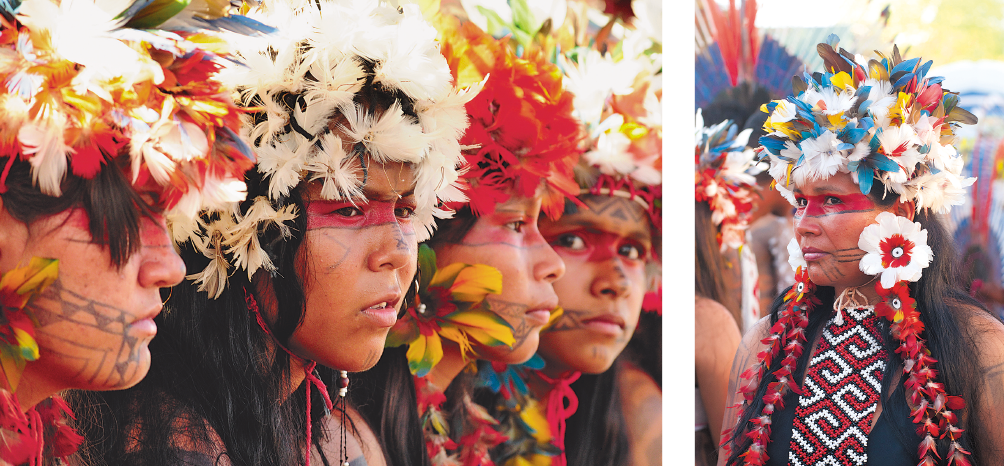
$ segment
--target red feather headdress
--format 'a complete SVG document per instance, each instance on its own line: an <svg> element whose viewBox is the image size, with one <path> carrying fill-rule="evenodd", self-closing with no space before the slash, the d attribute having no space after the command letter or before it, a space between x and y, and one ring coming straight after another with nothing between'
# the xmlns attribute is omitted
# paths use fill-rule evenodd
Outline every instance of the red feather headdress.
<svg viewBox="0 0 1004 466"><path fill-rule="evenodd" d="M441 32L442 50L459 87L487 79L479 95L466 104L470 119L470 126L460 143L468 147L465 153L468 170L463 176L471 210L476 215L491 211L497 203L506 201L512 194L533 197L543 182L545 190L542 210L551 218L560 217L566 198L574 198L579 188L573 177L573 169L582 152L579 146L582 134L578 121L572 117L572 94L564 90L561 71L537 48L528 48L522 57L517 57L507 44L508 39L495 40L471 22L458 26L456 18L443 18L438 25Z"/></svg>

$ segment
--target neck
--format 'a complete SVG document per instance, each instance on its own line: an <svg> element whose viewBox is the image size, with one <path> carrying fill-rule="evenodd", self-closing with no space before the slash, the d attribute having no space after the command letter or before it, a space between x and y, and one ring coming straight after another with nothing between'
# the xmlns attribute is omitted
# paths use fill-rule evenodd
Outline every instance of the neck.
<svg viewBox="0 0 1004 466"><path fill-rule="evenodd" d="M34 364L28 363L25 369L14 393L17 400L20 405L22 412L26 412L40 402L45 399L56 394L63 389L69 387L61 387L51 382L44 374L40 373L36 374L33 368Z"/></svg>
<svg viewBox="0 0 1004 466"><path fill-rule="evenodd" d="M853 294L858 298L855 300L861 304L873 305L879 302L881 298L874 286L879 276L877 276L863 285L839 288L835 288L836 296L838 300L843 293L847 293L849 299L851 294ZM864 303L860 303L862 294L864 297Z"/></svg>
<svg viewBox="0 0 1004 466"><path fill-rule="evenodd" d="M306 365L305 361L299 358L290 358L290 364L289 383L283 393L283 399L279 401L285 401L303 382L306 378Z"/></svg>
<svg viewBox="0 0 1004 466"><path fill-rule="evenodd" d="M459 346L453 342L446 339L442 340L443 348L443 357L432 369L427 376L428 381L441 390L445 390L468 363L464 359Z"/></svg>
<svg viewBox="0 0 1004 466"><path fill-rule="evenodd" d="M556 380L570 376L574 370L556 361L551 361L547 360L544 368L540 372L552 380ZM539 376L531 375L527 382L535 397L539 400L547 399L546 398L554 387L551 383L545 381ZM534 370L531 374L537 374Z"/></svg>

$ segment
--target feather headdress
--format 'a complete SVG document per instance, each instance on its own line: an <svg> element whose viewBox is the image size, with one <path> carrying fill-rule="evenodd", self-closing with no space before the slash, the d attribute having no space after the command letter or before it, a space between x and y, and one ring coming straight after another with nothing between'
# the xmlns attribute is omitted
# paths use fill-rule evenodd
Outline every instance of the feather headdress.
<svg viewBox="0 0 1004 466"><path fill-rule="evenodd" d="M91 179L108 166L124 167L134 187L157 193L154 198L169 215L193 218L200 208L244 199L245 186L239 179L255 160L249 147L238 139L239 113L217 76L225 60L234 60L229 52L230 38L251 32L268 32L272 29L244 17L227 15L229 8L192 20L192 12L168 9L160 2L119 0L11 1L0 2L0 105L5 116L0 124L0 163L6 158L0 177L0 192L5 190L8 171L17 158L31 163L32 180L44 194L60 196L63 181L68 177ZM190 24L167 30L161 23L169 19Z"/></svg>
<svg viewBox="0 0 1004 466"><path fill-rule="evenodd" d="M752 208L752 189L756 182L754 176L746 172L754 165L754 151L745 147L752 129L747 129L739 132L738 127L729 120L724 121L710 127L705 127L700 108L696 114L695 157L695 201L708 203L712 213L712 220L719 228L718 241L723 250L727 247L739 248L744 242L745 233Z"/></svg>
<svg viewBox="0 0 1004 466"><path fill-rule="evenodd" d="M960 124L976 124L976 117L958 105L959 97L941 86L942 77L926 77L932 61L922 63L920 58L904 60L895 46L891 58L881 54L862 66L851 53L837 47L839 39L832 34L828 41L817 46L826 71L792 78L793 96L764 105L762 110L770 115L763 126L767 134L759 139L761 159L770 161L770 170L779 191L794 205L791 189L809 180L825 179L839 172L850 173L862 192L867 194L875 181L882 183L885 192L897 194L903 202L915 201L918 212L923 208L941 214L964 202L965 188L976 180L962 176L963 162L955 147L955 132Z"/></svg>
<svg viewBox="0 0 1004 466"><path fill-rule="evenodd" d="M581 139L581 129L572 115L573 95L565 89L560 69L546 59L544 52L538 48L529 48L518 58L505 39L497 40L470 22L462 24L454 17L444 17L437 23L443 39L443 52L459 84L485 81L481 93L465 105L472 122L460 142L466 146L465 157L469 168L463 176L471 210L476 215L492 211L497 203L505 202L512 193L532 198L543 183L545 191L542 210L551 218L560 217L566 198L573 198L579 191L573 177L573 168L582 153L577 144Z"/></svg>
<svg viewBox="0 0 1004 466"><path fill-rule="evenodd" d="M270 258L254 236L271 224L288 234L286 223L300 214L286 201L290 192L303 182L322 183L321 197L328 199L364 200L362 190L367 174L367 163L408 162L415 169L416 220L420 242L430 236L436 219L452 215L442 204L466 199L457 185L457 167L462 163L459 138L468 124L464 104L478 93L481 82L471 82L465 90L453 86L449 68L439 49L434 28L425 22L416 4L397 9L379 0L314 1L266 2L247 15L276 26L280 33L240 43L235 52L248 66L229 69L224 77L235 90L235 99L248 110L239 136L255 148L258 155L257 169L268 192L242 207L235 203L217 213L208 213L197 222L173 225L175 241L191 243L212 261L206 269L189 276L214 298L223 292L232 267L253 275L258 269L275 270ZM376 88L395 97L385 110L366 100L366 92Z"/></svg>

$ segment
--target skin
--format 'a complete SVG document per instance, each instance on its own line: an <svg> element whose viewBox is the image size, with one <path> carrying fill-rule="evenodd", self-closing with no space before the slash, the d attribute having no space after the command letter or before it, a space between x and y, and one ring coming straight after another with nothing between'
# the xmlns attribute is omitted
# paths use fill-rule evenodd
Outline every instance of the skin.
<svg viewBox="0 0 1004 466"><path fill-rule="evenodd" d="M634 466L655 466L662 465L662 393L655 381L645 371L626 364L618 380L621 395L620 399L625 419L630 447L630 464Z"/></svg>
<svg viewBox="0 0 1004 466"><path fill-rule="evenodd" d="M716 445L720 441L721 421L726 405L725 401L729 393L727 389L730 368L741 338L739 329L728 310L715 301L697 296L695 303L695 365L696 379L703 403L713 441Z"/></svg>
<svg viewBox="0 0 1004 466"><path fill-rule="evenodd" d="M794 219L795 237L806 259L809 278L819 286L833 286L838 295L847 287L862 287L860 291L872 301L878 300L875 288L863 286L876 278L860 271L859 263L865 252L857 247L861 232L865 227L874 223L878 214L887 211L913 220L914 204L899 202L886 207L881 206L868 196L861 194L859 187L848 173L838 173L828 179L812 181L794 189L796 208ZM810 249L818 252L809 253Z"/></svg>
<svg viewBox="0 0 1004 466"><path fill-rule="evenodd" d="M128 388L141 380L150 368L149 342L157 331L151 320L162 308L159 288L177 285L185 276L185 266L171 244L163 217L143 218L140 225L141 246L119 269L113 265L107 248L94 243L88 228L88 217L84 209L72 209L25 224L12 217L0 201L0 272L4 273L27 264L32 257L59 258L59 278L27 306L39 321L36 334L40 355L38 360L27 364L15 393L26 410L45 398L65 389L112 390Z"/></svg>
<svg viewBox="0 0 1004 466"><path fill-rule="evenodd" d="M554 326L541 334L539 352L546 362L545 371L551 377L572 371L596 374L606 371L626 346L637 325L646 288L645 263L649 256L652 233L646 214L640 205L628 199L606 196L585 196L581 199L589 208L565 213L558 221L540 220L540 231L565 263L568 272L553 284L564 312Z"/></svg>
<svg viewBox="0 0 1004 466"><path fill-rule="evenodd" d="M329 201L320 198L321 185L315 183L307 184L304 189L307 231L297 259L297 266L304 284L305 308L303 320L290 338L289 349L299 357L336 369L356 372L368 369L379 360L387 335L403 302L403 297L417 268L417 242L412 217L415 207L413 170L409 165L393 162L382 164L370 162L367 181L362 188L366 198L353 204L346 200ZM276 306L267 298L264 312L274 316ZM259 293L267 296L269 288L256 283ZM257 283L267 279L267 273L259 272L255 277ZM386 309L377 312L373 307L386 302ZM295 389L301 379L292 381Z"/></svg>
<svg viewBox="0 0 1004 466"><path fill-rule="evenodd" d="M545 325L549 312L557 307L558 299L552 284L565 273L565 265L541 234L537 226L541 205L541 196L532 198L512 196L509 200L496 206L495 211L481 216L460 243L442 245L436 250L437 266L441 268L453 263L485 264L497 268L503 275L502 294L488 296L489 307L512 326L515 342L511 347L474 347L478 358L512 364L526 362L538 348L540 329ZM430 373L431 380L436 386L446 387L465 365L458 346L444 341L444 357Z"/></svg>

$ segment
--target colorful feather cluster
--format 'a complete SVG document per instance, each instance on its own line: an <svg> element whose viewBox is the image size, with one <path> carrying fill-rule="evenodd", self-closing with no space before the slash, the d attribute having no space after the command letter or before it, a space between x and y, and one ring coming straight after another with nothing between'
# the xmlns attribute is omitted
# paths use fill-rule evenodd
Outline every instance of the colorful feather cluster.
<svg viewBox="0 0 1004 466"><path fill-rule="evenodd" d="M0 368L2 372L0 391L0 435L4 440L0 446L0 463L41 465L42 458L65 458L75 452L83 439L65 421L65 417L73 414L63 400L55 396L41 402L36 406L23 410L14 393L17 388L26 364L39 358L39 350L35 338L35 318L25 306L32 298L41 293L58 277L58 260L33 257L26 266L12 270L0 276L0 305L2 312L0 319Z"/></svg>
<svg viewBox="0 0 1004 466"><path fill-rule="evenodd" d="M506 39L496 40L469 21L460 26L455 17L443 17L437 24L441 32L442 50L459 85L486 80L481 93L467 104L466 108L471 118L471 124L461 141L468 149L465 153L468 170L463 176L471 210L477 215L493 211L496 205L506 201L512 195L534 197L543 183L545 192L542 210L551 218L560 218L566 198L574 198L579 189L573 178L573 168L580 158L579 142L582 135L577 121L572 116L573 95L564 88L561 71L547 59L543 51L535 47L526 49L522 57L517 57Z"/></svg>
<svg viewBox="0 0 1004 466"><path fill-rule="evenodd" d="M156 28L161 20L182 12L163 10L160 4L142 0L61 1L42 0L23 2L15 1L0 3L0 107L5 115L0 125L0 157L8 157L0 175L0 190L4 189L8 172L16 157L31 163L33 180L44 194L60 196L62 183L68 176L92 179L106 166L124 170L135 188L157 193L155 201L170 214L192 219L200 209L243 199L246 191L241 175L255 162L251 149L238 138L239 113L217 76L224 60L233 60L228 50L233 35L192 28L173 31ZM252 21L243 23L249 31L266 32L271 29Z"/></svg>
<svg viewBox="0 0 1004 466"><path fill-rule="evenodd" d="M323 199L364 199L362 188L368 176L367 160L377 163L398 162L411 164L415 173L416 221L419 242L429 237L436 219L452 216L441 204L466 200L458 185L458 167L462 161L460 139L469 121L463 106L479 92L480 81L468 82L464 90L452 85L452 76L436 40L436 30L425 21L417 5L404 5L399 9L379 0L311 1L277 0L262 3L247 15L280 28L276 34L241 42L235 52L248 67L233 67L225 72L225 81L235 89L235 99L251 113L243 116L240 138L254 147L258 157L257 167L268 186L268 196L260 196L245 213L234 202L213 219L173 225L177 242L190 241L212 262L209 267L188 277L212 296L218 296L226 286L231 269L245 270L250 278L258 269L275 270L273 265L254 235L271 224L288 231L283 224L301 214L285 202L291 190L305 182L321 183ZM384 109L355 101L365 86L376 86L403 96Z"/></svg>
<svg viewBox="0 0 1004 466"><path fill-rule="evenodd" d="M863 65L856 62L854 55L842 49L837 50L838 38L832 34L828 42L818 44L817 49L824 62L826 71L793 78L793 96L764 105L763 111L771 114L763 126L767 134L760 138L760 155L770 161L770 173L776 181L775 187L794 205L791 189L811 180L828 178L839 172L850 173L864 194L868 194L875 181L882 183L886 192L892 192L905 202L915 201L917 210L928 209L941 214L965 201L965 188L976 180L962 176L963 160L953 145L956 141L955 131L962 124L976 124L976 117L958 105L959 97L941 87L942 78L926 76L933 62L921 62L920 58L904 60L895 46L891 58L882 54Z"/></svg>
<svg viewBox="0 0 1004 466"><path fill-rule="evenodd" d="M462 405L466 416L461 417L455 416L451 426L441 408L446 399L442 391L433 385L426 378L414 376L419 411L428 453L433 466L495 466L489 451L508 438L498 431L499 424L484 408L473 401L468 393L463 394ZM461 436L456 442L450 438L451 429Z"/></svg>
<svg viewBox="0 0 1004 466"><path fill-rule="evenodd" d="M454 263L437 270L435 252L424 244L419 247L420 278L418 295L416 301L390 331L386 344L387 348L408 344L407 358L411 372L418 377L426 376L443 356L442 337L458 344L465 359L475 356L473 342L486 346L511 346L514 342L511 326L502 318L490 310L485 298L490 294L500 294L502 286L502 275L496 268L481 264Z"/></svg>
<svg viewBox="0 0 1004 466"><path fill-rule="evenodd" d="M707 203L712 211L712 220L718 227L718 241L723 250L728 247L737 248L744 244L745 234L752 208L752 189L756 182L754 177L747 172L753 166L754 152L745 148L752 129L746 129L739 133L737 125L728 120L706 128L699 108L696 116L695 153L695 201Z"/></svg>
<svg viewBox="0 0 1004 466"><path fill-rule="evenodd" d="M485 388L502 396L496 407L495 417L499 423L501 432L508 438L495 455L496 461L503 466L550 466L553 458L561 454L561 450L552 444L553 437L546 417L540 404L531 394L525 380L531 371L543 369L545 362L539 355L535 355L525 363L509 365L502 363L487 361L479 361L477 376L475 383L476 387Z"/></svg>

